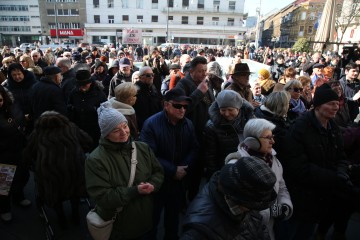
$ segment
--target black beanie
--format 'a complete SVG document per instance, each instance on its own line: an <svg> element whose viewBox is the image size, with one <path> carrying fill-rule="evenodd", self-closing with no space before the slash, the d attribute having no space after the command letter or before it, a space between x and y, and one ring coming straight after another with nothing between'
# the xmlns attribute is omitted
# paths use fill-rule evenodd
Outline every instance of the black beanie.
<svg viewBox="0 0 360 240"><path fill-rule="evenodd" d="M338 95L334 92L328 84L324 84L317 88L316 88L314 96L313 103L314 107L316 107L331 101L338 101L339 99Z"/></svg>

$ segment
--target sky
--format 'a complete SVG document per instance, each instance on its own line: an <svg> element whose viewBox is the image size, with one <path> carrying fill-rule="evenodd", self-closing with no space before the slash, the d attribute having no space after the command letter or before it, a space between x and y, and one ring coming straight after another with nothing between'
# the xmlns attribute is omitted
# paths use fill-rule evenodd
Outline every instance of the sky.
<svg viewBox="0 0 360 240"><path fill-rule="evenodd" d="M295 1L293 0L261 0L261 12L260 10L261 15L265 15L266 14L272 10L277 8L280 9L293 2ZM245 7L245 13L249 13L248 17L249 16L256 16L256 8L260 6L260 0L245 0L245 4L244 9Z"/></svg>

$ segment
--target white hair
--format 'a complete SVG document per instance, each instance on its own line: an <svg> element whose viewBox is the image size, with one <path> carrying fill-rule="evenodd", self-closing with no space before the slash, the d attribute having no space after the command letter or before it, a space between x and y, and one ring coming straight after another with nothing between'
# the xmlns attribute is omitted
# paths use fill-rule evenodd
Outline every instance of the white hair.
<svg viewBox="0 0 360 240"><path fill-rule="evenodd" d="M257 138L261 137L261 136L265 130L269 130L272 131L276 127L274 124L267 120L258 118L259 119L250 119L245 125L243 134L244 138L251 137Z"/></svg>

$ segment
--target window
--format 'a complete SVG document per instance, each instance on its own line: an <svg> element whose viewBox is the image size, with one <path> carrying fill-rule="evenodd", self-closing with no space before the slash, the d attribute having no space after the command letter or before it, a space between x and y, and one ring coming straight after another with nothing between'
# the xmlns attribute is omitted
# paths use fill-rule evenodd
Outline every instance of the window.
<svg viewBox="0 0 360 240"><path fill-rule="evenodd" d="M299 29L298 37L299 36L300 37L304 36L304 26L300 26Z"/></svg>
<svg viewBox="0 0 360 240"><path fill-rule="evenodd" d="M204 9L204 0L198 0L198 6L197 4L198 9Z"/></svg>
<svg viewBox="0 0 360 240"><path fill-rule="evenodd" d="M158 16L156 15L157 16L152 16L152 22L154 23L158 22Z"/></svg>
<svg viewBox="0 0 360 240"><path fill-rule="evenodd" d="M181 24L188 24L188 16L182 16L182 19Z"/></svg>
<svg viewBox="0 0 360 240"><path fill-rule="evenodd" d="M152 9L158 9L158 0L152 0Z"/></svg>
<svg viewBox="0 0 360 240"><path fill-rule="evenodd" d="M114 8L114 0L108 0L108 8Z"/></svg>
<svg viewBox="0 0 360 240"><path fill-rule="evenodd" d="M219 11L220 4L220 0L214 0L213 3L214 9L218 11Z"/></svg>
<svg viewBox="0 0 360 240"><path fill-rule="evenodd" d="M47 9L47 15L50 16L55 16L55 12L54 9Z"/></svg>
<svg viewBox="0 0 360 240"><path fill-rule="evenodd" d="M122 8L128 8L128 0L121 0L122 2Z"/></svg>
<svg viewBox="0 0 360 240"><path fill-rule="evenodd" d="M137 18L137 22L139 23L143 23L143 16L142 15L138 15Z"/></svg>
<svg viewBox="0 0 360 240"><path fill-rule="evenodd" d="M168 21L173 21L173 16L168 16Z"/></svg>
<svg viewBox="0 0 360 240"><path fill-rule="evenodd" d="M212 24L214 25L218 25L219 23L219 17L212 17Z"/></svg>
<svg viewBox="0 0 360 240"><path fill-rule="evenodd" d="M114 22L114 15L108 15L108 22L109 24L113 24Z"/></svg>
<svg viewBox="0 0 360 240"><path fill-rule="evenodd" d="M235 10L236 2L237 1L229 1L229 10Z"/></svg>
<svg viewBox="0 0 360 240"><path fill-rule="evenodd" d="M204 17L197 17L197 25L203 25L204 19Z"/></svg>
<svg viewBox="0 0 360 240"><path fill-rule="evenodd" d="M301 20L305 20L306 18L306 12L302 12L301 15Z"/></svg>
<svg viewBox="0 0 360 240"><path fill-rule="evenodd" d="M230 26L234 26L234 21L235 23L234 18L228 18L228 20L227 25Z"/></svg>
<svg viewBox="0 0 360 240"><path fill-rule="evenodd" d="M28 5L0 5L0 11L28 11Z"/></svg>
<svg viewBox="0 0 360 240"><path fill-rule="evenodd" d="M189 6L189 0L182 0L182 7L187 9Z"/></svg>
<svg viewBox="0 0 360 240"><path fill-rule="evenodd" d="M312 34L313 32L313 26L308 26L307 32L308 34Z"/></svg>
<svg viewBox="0 0 360 240"><path fill-rule="evenodd" d="M70 11L70 15L73 16L79 16L79 9L71 9Z"/></svg>
<svg viewBox="0 0 360 240"><path fill-rule="evenodd" d="M168 0L168 7L174 7L174 0Z"/></svg>
<svg viewBox="0 0 360 240"><path fill-rule="evenodd" d="M100 23L100 15L94 15L94 23Z"/></svg>
<svg viewBox="0 0 360 240"><path fill-rule="evenodd" d="M143 0L136 0L136 8L141 9L143 8Z"/></svg>
<svg viewBox="0 0 360 240"><path fill-rule="evenodd" d="M93 7L95 8L99 8L99 0L93 0Z"/></svg>
<svg viewBox="0 0 360 240"><path fill-rule="evenodd" d="M123 15L122 18L123 23L128 23L129 19L129 15Z"/></svg>

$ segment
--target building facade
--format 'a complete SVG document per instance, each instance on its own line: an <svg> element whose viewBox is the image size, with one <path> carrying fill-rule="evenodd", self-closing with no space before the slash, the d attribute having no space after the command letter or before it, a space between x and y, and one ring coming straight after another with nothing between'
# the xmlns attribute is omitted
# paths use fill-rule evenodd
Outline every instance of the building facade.
<svg viewBox="0 0 360 240"><path fill-rule="evenodd" d="M15 1L1 0L0 3L0 44L12 46L15 46L25 42L30 43L41 40L43 35L41 27L40 15L39 10L39 4L38 0L19 0Z"/></svg>
<svg viewBox="0 0 360 240"><path fill-rule="evenodd" d="M122 43L122 31L129 29L140 29L142 33L142 44L159 45L166 42L197 44L227 44L234 43L234 36L247 32L243 26L246 15L244 15L244 0L229 1L211 0L169 0L165 1L153 0L124 0L120 1L108 0L87 0L86 4L87 14L87 22L85 25L85 30L84 41L89 42Z"/></svg>
<svg viewBox="0 0 360 240"><path fill-rule="evenodd" d="M337 39L343 43L355 43L359 44L360 38L360 1L358 0L344 0L343 5L339 13L340 16L337 22Z"/></svg>

